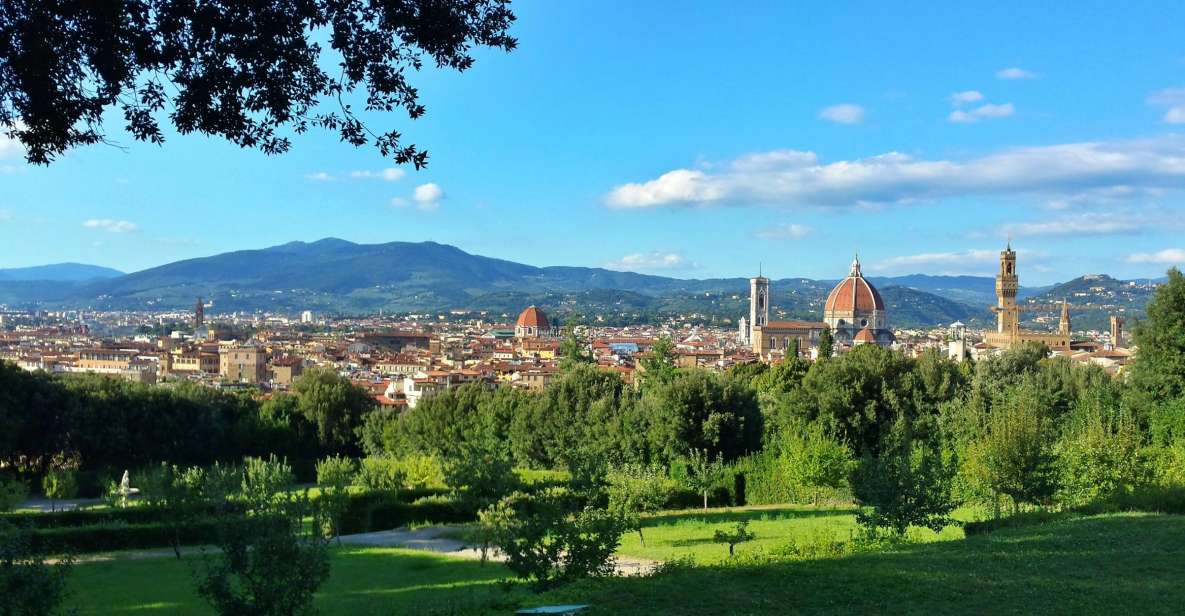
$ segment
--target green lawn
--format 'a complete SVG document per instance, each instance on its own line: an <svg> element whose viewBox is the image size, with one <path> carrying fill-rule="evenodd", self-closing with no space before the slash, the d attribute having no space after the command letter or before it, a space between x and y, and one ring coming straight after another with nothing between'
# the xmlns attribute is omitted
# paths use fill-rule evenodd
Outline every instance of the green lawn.
<svg viewBox="0 0 1185 616"><path fill-rule="evenodd" d="M723 564L681 568L646 579L621 578L589 581L553 591L541 598L556 603L579 602L595 605L594 614L652 615L877 613L882 614L1120 614L1182 614L1185 598L1185 520L1184 516L1128 514L1069 519L1044 525L1009 529L960 541L944 541L911 545L888 552L858 554L844 558L759 564Z"/></svg>
<svg viewBox="0 0 1185 616"><path fill-rule="evenodd" d="M485 612L513 599L494 583L509 573L501 564L491 563L484 566L475 561L455 559L425 552L383 548L342 548L333 549L330 578L318 594L316 604L322 614L441 614ZM79 608L79 614L159 614L163 615L212 614L210 610L194 591L191 571L196 555L181 561L171 558L120 559L77 564L71 574L72 593L68 604Z"/></svg>
<svg viewBox="0 0 1185 616"><path fill-rule="evenodd" d="M798 506L758 510L687 511L647 519L647 548L638 545L636 534L624 541L622 554L652 558L693 553L697 566L676 568L649 578L620 578L586 581L536 597L519 586L507 594L496 582L507 575L506 568L420 552L380 548L335 548L330 579L319 594L316 603L323 614L509 614L514 606L577 602L594 604L596 614L783 614L787 613L994 614L1039 613L1090 614L1180 614L1185 595L1185 516L1128 514L1065 519L1043 525L1007 529L959 540L960 532L952 528L939 535L919 530L929 542L910 544L888 551L817 560L768 562L742 558L730 561L722 557L726 548L710 542L711 532L745 516L759 539L741 548L752 556L794 538L827 532L845 538L853 527L851 510L815 510ZM72 603L84 614L209 614L192 589L189 560L178 562L170 558L134 560L127 558L79 564L72 573Z"/></svg>
<svg viewBox="0 0 1185 616"><path fill-rule="evenodd" d="M756 538L737 547L738 554L782 546L791 540L805 541L822 535L846 541L856 529L855 508L851 506L820 507L785 505L773 507L758 507L667 512L643 519L644 547L636 531L623 536L619 553L623 555L663 561L691 555L698 563L710 563L728 559L727 546L713 541L715 530L730 530L740 520L749 520L748 529ZM961 528L951 527L939 534L923 529L911 529L911 539L921 542L962 538Z"/></svg>

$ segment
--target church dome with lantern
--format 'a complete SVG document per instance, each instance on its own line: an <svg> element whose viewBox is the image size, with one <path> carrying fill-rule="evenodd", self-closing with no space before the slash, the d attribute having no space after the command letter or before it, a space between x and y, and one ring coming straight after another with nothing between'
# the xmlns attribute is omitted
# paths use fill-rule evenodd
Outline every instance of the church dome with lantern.
<svg viewBox="0 0 1185 616"><path fill-rule="evenodd" d="M515 336L519 338L546 338L553 337L556 331L545 313L533 304L521 312L516 321L515 328Z"/></svg>
<svg viewBox="0 0 1185 616"><path fill-rule="evenodd" d="M832 330L834 339L839 343L848 345L873 342L885 346L892 344L896 338L887 327L887 313L884 301L877 289L862 275L860 263L858 257L853 261L848 275L835 286L828 296L824 308L824 320Z"/></svg>

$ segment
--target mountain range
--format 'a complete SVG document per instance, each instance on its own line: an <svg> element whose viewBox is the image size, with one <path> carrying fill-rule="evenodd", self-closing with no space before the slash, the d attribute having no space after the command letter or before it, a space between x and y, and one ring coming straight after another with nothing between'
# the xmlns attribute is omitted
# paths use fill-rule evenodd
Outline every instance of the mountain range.
<svg viewBox="0 0 1185 616"><path fill-rule="evenodd" d="M468 253L458 248L433 242L362 244L329 238L309 243L294 242L257 250L244 250L175 262L128 274L92 266L64 264L19 270L0 270L0 304L17 307L153 310L189 309L198 296L212 302L211 312L270 310L280 312L307 310L334 313L473 311L511 315L531 304L544 306L561 318L577 315L606 323L640 322L671 314L693 315L702 321L728 325L747 312L749 281L744 278L684 279L584 267L537 267ZM939 325L957 320L982 324L992 318L986 307L994 302L994 279L974 276L915 276L869 278L883 294L893 324L902 327ZM772 281L772 318L820 318L824 299L836 281L790 278ZM1024 288L1021 298L1058 292L1056 287Z"/></svg>

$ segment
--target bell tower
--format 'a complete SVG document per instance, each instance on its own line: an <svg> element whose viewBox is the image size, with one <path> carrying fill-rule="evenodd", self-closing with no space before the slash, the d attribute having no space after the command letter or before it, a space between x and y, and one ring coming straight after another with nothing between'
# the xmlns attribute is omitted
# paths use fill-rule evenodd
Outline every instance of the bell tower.
<svg viewBox="0 0 1185 616"><path fill-rule="evenodd" d="M750 280L750 309L749 322L750 340L754 340L752 333L755 328L766 326L768 322L769 306L769 279L760 275Z"/></svg>
<svg viewBox="0 0 1185 616"><path fill-rule="evenodd" d="M1010 333L1017 332L1019 328L1019 311L1016 304L1016 298L1019 285L1016 269L1016 252L1011 249L1010 240L1005 251L1000 252L1000 269L996 278L998 333Z"/></svg>

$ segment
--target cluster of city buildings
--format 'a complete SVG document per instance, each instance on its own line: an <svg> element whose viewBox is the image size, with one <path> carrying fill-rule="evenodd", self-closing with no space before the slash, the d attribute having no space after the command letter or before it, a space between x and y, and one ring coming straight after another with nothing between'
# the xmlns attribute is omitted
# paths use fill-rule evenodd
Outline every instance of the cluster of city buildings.
<svg viewBox="0 0 1185 616"><path fill-rule="evenodd" d="M561 347L567 333L538 306L526 307L512 323L483 318L463 321L412 317L319 318L308 310L296 317L223 315L208 320L205 303L199 300L187 323L167 332L158 331L166 316L147 313L92 314L3 312L4 326L0 330L0 357L25 369L61 373L99 373L146 383L195 382L218 388L258 388L264 395L289 388L306 369L324 366L348 377L371 393L378 405L395 408L410 407L441 390L471 382L541 391L560 373ZM1021 328L1021 313L1035 306L1017 304L1016 254L1009 245L1001 254L996 284L996 327L978 333L959 323L927 330L894 329L883 297L863 274L858 257L828 295L820 320L769 320L771 280L760 275L750 280L750 309L737 331L673 323L628 327L581 326L578 332L597 368L618 373L628 382L636 381L656 340L670 339L677 366L724 370L739 363L783 361L791 355L817 360L821 339L831 336L833 353L841 354L861 345L881 345L915 356L932 348L958 361L981 358L1026 341L1044 342L1054 353L1120 373L1133 355L1123 344L1123 319L1113 316L1111 331L1077 336L1070 321L1070 304L1036 309L1061 311L1056 331L1030 331ZM92 324L103 326L104 335L92 333Z"/></svg>

